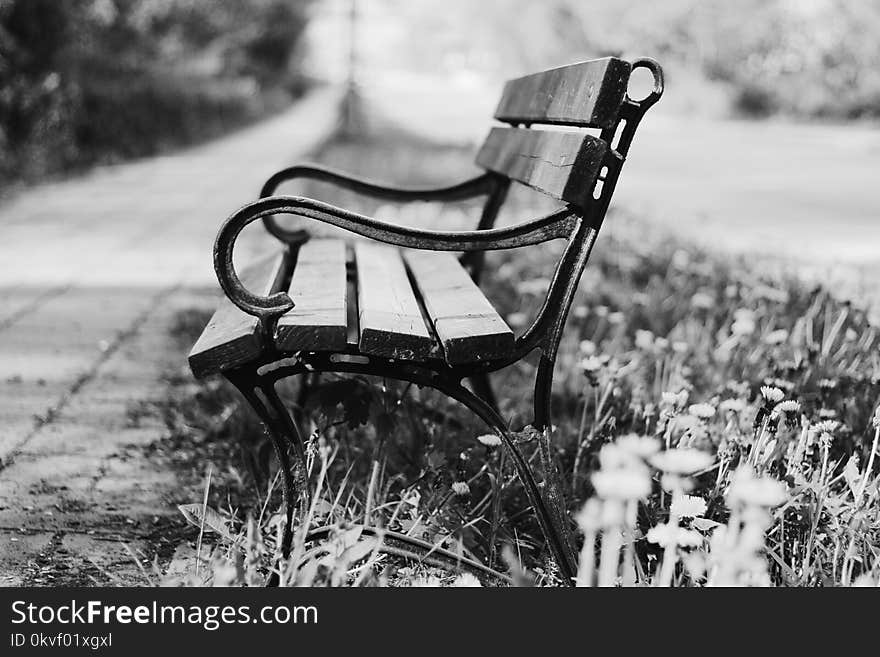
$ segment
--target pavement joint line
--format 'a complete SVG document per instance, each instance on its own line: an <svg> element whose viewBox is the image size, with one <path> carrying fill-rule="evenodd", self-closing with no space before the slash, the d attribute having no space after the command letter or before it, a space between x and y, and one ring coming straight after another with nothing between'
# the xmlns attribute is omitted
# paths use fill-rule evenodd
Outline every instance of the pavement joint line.
<svg viewBox="0 0 880 657"><path fill-rule="evenodd" d="M144 533L134 532L127 533L115 532L104 532L79 529L68 527L46 527L28 526L23 532L22 527L0 526L0 532L4 532L17 535L24 536L40 534L57 534L82 536L97 540L112 542L123 542L127 540L147 540L151 537L152 533L148 532Z"/></svg>
<svg viewBox="0 0 880 657"><path fill-rule="evenodd" d="M73 286L68 283L50 289L37 296L27 304L10 315L0 320L0 331L8 329L21 319L38 310L47 302L69 291Z"/></svg>
<svg viewBox="0 0 880 657"><path fill-rule="evenodd" d="M54 423L58 416L83 387L96 378L101 367L131 338L135 336L142 326L149 318L163 301L181 288L180 282L162 289L152 297L151 301L146 309L137 315L128 327L118 332L111 342L86 371L79 375L70 387L60 395L56 402L46 410L45 414L37 417L31 430L17 443L10 448L0 463L0 474L14 462L15 456L19 454L26 444L45 427Z"/></svg>

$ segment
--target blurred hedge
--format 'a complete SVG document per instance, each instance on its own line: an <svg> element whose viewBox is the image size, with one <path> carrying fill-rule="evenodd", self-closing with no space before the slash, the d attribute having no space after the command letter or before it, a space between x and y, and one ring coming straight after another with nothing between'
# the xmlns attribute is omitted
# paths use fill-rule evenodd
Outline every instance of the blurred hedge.
<svg viewBox="0 0 880 657"><path fill-rule="evenodd" d="M205 139L282 107L303 90L306 81L296 72L297 46L306 24L308 0L79 0L0 0L0 180L32 179L97 163L148 155L166 148Z"/></svg>

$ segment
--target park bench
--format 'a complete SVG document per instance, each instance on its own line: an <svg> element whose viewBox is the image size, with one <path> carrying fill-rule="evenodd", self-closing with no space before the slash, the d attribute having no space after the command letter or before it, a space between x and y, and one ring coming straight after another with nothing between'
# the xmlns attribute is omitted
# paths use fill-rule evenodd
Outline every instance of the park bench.
<svg viewBox="0 0 880 657"><path fill-rule="evenodd" d="M277 381L300 374L303 392L311 375L330 371L382 376L436 389L467 406L496 432L511 455L550 550L566 583L572 583L576 565L559 502L544 493L496 406L488 375L539 351L534 393L532 426L539 431L549 430L552 372L566 317L640 119L663 93L662 70L652 59L628 61L610 57L553 69L508 81L494 117L506 126L492 127L475 160L485 172L467 181L440 189L398 189L315 166L294 166L276 173L264 184L260 199L234 212L221 227L214 248L215 271L226 297L191 351L188 362L197 378L221 372L237 387L268 428L283 474L287 524L282 539L282 553L290 549L296 484L290 456L304 460L304 448L294 420L275 389ZM529 328L516 336L479 287L484 251L537 245L555 239L567 240L545 299ZM401 202L443 202L486 197L478 225L471 231L436 231L397 226L306 197L274 195L279 183L300 178L322 181L370 197ZM560 209L517 226L493 227L512 181L523 184L561 201ZM242 228L259 218L284 247L239 277L233 265L234 246ZM310 237L307 230L283 227L274 218L282 213L337 227L365 239L352 240ZM646 68L653 76L653 90L639 101L627 93L632 70Z"/></svg>

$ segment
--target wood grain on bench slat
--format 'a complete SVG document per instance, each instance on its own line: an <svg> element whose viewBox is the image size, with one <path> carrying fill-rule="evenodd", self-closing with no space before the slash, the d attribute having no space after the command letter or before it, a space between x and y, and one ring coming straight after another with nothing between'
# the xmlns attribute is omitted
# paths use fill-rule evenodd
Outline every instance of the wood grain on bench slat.
<svg viewBox="0 0 880 657"><path fill-rule="evenodd" d="M289 311L277 321L276 345L282 350L295 351L332 351L345 349L347 340L347 318L346 249L344 241L332 239L314 239L305 243L299 248L288 292L295 305L293 309Z"/></svg>
<svg viewBox="0 0 880 657"><path fill-rule="evenodd" d="M607 128L614 125L626 90L632 68L629 62L610 57L565 66L510 80L505 85L501 99L495 113L495 119L511 123L542 123L586 127Z"/></svg>
<svg viewBox="0 0 880 657"><path fill-rule="evenodd" d="M262 335L258 332L258 321L256 317L246 314L225 297L190 352L189 361L192 372L198 378L243 364L255 358L259 355L263 345ZM245 286L256 293L265 295L275 291L280 286L284 271L284 254L279 253L266 258L246 269L241 275L241 279Z"/></svg>
<svg viewBox="0 0 880 657"><path fill-rule="evenodd" d="M505 176L557 198L579 206L585 205L593 191L593 184L598 176L607 147L603 140L582 132L569 132L493 127L475 159L477 164L491 171Z"/></svg>
<svg viewBox="0 0 880 657"><path fill-rule="evenodd" d="M434 348L434 342L429 332L401 257L399 249L385 245L360 241L354 246L358 285L358 311L360 331L359 348L362 353L407 360L422 360L428 357Z"/></svg>
<svg viewBox="0 0 880 657"><path fill-rule="evenodd" d="M514 347L514 335L452 253L420 251L407 251L404 255L435 331L443 347L446 360L451 364L460 364L508 356Z"/></svg>

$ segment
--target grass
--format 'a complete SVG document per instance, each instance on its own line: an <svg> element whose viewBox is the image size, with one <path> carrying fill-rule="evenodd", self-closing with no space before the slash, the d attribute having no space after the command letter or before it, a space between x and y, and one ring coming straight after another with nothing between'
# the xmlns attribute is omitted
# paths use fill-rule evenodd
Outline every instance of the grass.
<svg viewBox="0 0 880 657"><path fill-rule="evenodd" d="M880 514L877 445L880 428L880 341L864 310L820 287L807 286L773 262L757 263L722 258L662 234L640 219L612 210L581 284L558 356L553 399L554 430L542 460L540 440L522 433L524 451L541 473L561 486L580 552L579 585L697 586L720 585L827 586L880 583ZM260 584L274 568L285 585L380 585L561 584L512 467L480 422L437 393L379 379L326 377L306 411L312 425L304 474L315 492L310 505L299 505L294 555L284 562L274 550L279 530L277 477L262 430L233 389L219 380L197 385L184 377L174 382L167 417L178 439L208 445L214 476L205 501L197 500L187 513L214 546L195 583ZM471 154L461 149L428 143L380 124L360 140L331 139L317 159L380 179L413 183L453 181L465 175ZM490 255L485 289L515 330L524 328L541 301L560 250L552 245ZM474 220L475 207L436 208L422 204L399 208L338 194L333 201L408 224L458 227ZM517 428L529 421L533 365L526 361L494 377L505 414ZM417 538L435 548L427 560L379 552L380 542L393 547L395 533ZM539 195L517 191L502 222L523 220L548 205ZM177 328L182 343L191 343L208 316L182 316ZM330 199L328 189L310 184L305 193ZM328 526L317 541L307 538L305 530Z"/></svg>

